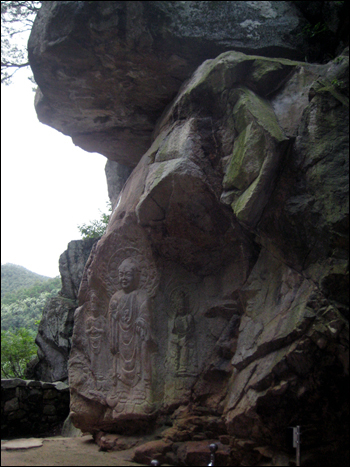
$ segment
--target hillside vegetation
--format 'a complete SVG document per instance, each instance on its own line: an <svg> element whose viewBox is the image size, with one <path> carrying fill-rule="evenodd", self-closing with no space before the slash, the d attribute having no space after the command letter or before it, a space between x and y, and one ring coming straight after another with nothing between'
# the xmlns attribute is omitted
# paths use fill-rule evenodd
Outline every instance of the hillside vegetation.
<svg viewBox="0 0 350 467"><path fill-rule="evenodd" d="M1 266L2 291L1 300L1 378L24 377L26 365L35 355L37 351L35 340L39 323L42 317L43 310L48 300L52 297L57 295L61 288L61 281L59 277L54 278L50 278L36 274L20 266L9 264Z"/></svg>
<svg viewBox="0 0 350 467"><path fill-rule="evenodd" d="M4 295L1 299L1 326L2 330L15 330L21 328L25 328L37 333L38 324L41 319L44 307L48 299L58 294L61 287L61 281L59 277L49 279L42 283L36 283L30 287L26 288L22 288Z"/></svg>
<svg viewBox="0 0 350 467"><path fill-rule="evenodd" d="M12 292L21 288L26 288L30 287L36 283L41 283L46 281L50 279L49 277L37 274L21 266L9 263L1 266L1 299L6 293Z"/></svg>

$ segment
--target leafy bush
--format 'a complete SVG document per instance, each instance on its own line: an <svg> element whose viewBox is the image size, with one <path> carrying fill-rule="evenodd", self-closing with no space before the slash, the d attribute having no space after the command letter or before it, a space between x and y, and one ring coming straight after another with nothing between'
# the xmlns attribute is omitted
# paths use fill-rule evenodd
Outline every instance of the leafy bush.
<svg viewBox="0 0 350 467"><path fill-rule="evenodd" d="M40 283L39 282L28 288L24 288L5 294L1 299L1 378L11 378L16 377L23 378L27 363L36 355L37 349L35 342L35 338L45 305L50 298L57 295L61 287L61 281L59 277Z"/></svg>
<svg viewBox="0 0 350 467"><path fill-rule="evenodd" d="M321 34L329 32L329 29L326 23L324 23L318 22L317 24L313 25L309 24L303 27L302 34L303 34L307 37L312 38Z"/></svg>
<svg viewBox="0 0 350 467"><path fill-rule="evenodd" d="M20 328L13 332L1 330L1 378L23 378L27 363L36 355L37 349L34 341L35 337L34 333L24 328Z"/></svg>
<svg viewBox="0 0 350 467"><path fill-rule="evenodd" d="M102 236L105 232L107 227L112 209L111 203L107 203L108 213L103 213L100 211L101 214L100 219L92 221L87 224L78 225L78 228L82 236L82 239L87 239L98 238Z"/></svg>

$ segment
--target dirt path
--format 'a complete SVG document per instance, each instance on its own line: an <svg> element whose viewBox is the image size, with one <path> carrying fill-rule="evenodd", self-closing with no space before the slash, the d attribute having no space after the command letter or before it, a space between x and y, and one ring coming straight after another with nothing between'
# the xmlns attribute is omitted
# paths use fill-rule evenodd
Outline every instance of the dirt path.
<svg viewBox="0 0 350 467"><path fill-rule="evenodd" d="M28 449L10 450L2 450L1 455L1 466L137 466L141 465L130 461L133 454L133 449L116 452L106 452L100 451L90 435L81 437L75 438L51 437L53 438L41 438L43 442L42 446ZM2 441L2 449L6 443Z"/></svg>

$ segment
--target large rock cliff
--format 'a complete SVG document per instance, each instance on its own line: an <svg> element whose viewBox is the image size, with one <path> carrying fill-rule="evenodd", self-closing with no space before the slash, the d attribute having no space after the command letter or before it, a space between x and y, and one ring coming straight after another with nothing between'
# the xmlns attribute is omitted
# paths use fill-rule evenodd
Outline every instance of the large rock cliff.
<svg viewBox="0 0 350 467"><path fill-rule="evenodd" d="M206 440L218 440L226 462L242 465L289 462L285 433L290 426L304 426L303 445L310 465L344 464L348 455L348 293L348 50L322 65L302 62L310 44L297 34L306 20L292 2L82 2L47 2L36 20L29 44L29 54L39 89L37 104L39 119L72 136L74 142L89 150L98 150L112 160L134 168L116 201L108 228L89 258L80 287L69 367L72 420L82 431L127 433L162 428L156 454L169 463L194 463Z"/></svg>
<svg viewBox="0 0 350 467"><path fill-rule="evenodd" d="M320 8L303 8L307 15L302 14L298 4L321 2L243 2L179 1L153 2L125 1L101 2L54 1L45 2L34 24L28 46L30 63L40 89L36 98L36 108L39 120L72 137L74 143L86 150L100 152L110 159L134 168L151 143L154 126L164 109L176 95L181 85L205 59L214 58L224 51L233 50L261 55L305 60L314 45L307 38L318 32L306 18L326 24L331 14L325 9L324 16L320 18ZM343 6L337 6L332 14L333 22L327 29L327 39L321 43L323 50L334 54L344 26ZM317 40L323 39L318 33Z"/></svg>

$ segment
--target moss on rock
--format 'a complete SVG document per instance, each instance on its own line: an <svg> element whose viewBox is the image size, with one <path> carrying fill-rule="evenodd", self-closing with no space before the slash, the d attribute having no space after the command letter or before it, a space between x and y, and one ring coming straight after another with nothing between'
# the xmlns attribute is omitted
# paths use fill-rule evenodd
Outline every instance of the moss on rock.
<svg viewBox="0 0 350 467"><path fill-rule="evenodd" d="M264 99L258 96L252 91L247 88L241 87L233 90L231 93L230 98L235 104L233 111L235 124L235 128L240 132L253 120L265 130L270 136L278 141L284 141L286 138L281 128L278 123L272 107L270 103Z"/></svg>
<svg viewBox="0 0 350 467"><path fill-rule="evenodd" d="M235 142L232 156L229 163L228 168L223 181L223 185L225 189L229 189L236 188L240 190L246 189L254 180L259 174L265 155L266 140L263 130L252 121L240 134Z"/></svg>

